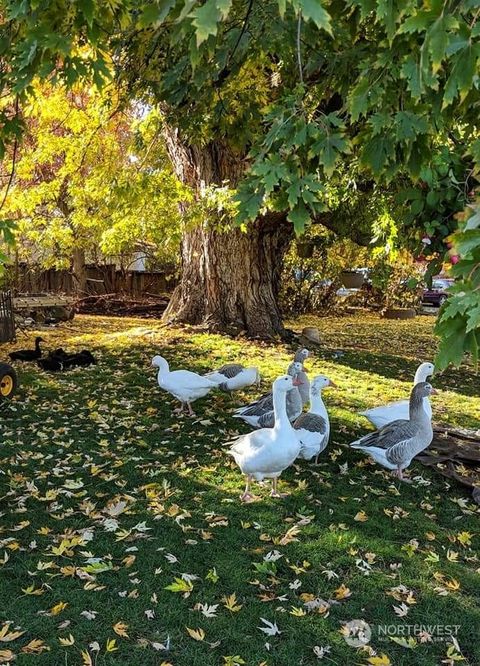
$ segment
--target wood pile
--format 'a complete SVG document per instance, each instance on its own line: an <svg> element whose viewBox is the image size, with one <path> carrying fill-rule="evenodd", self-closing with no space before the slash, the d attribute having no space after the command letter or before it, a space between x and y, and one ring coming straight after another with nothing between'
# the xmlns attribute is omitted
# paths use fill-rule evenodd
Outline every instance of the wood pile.
<svg viewBox="0 0 480 666"><path fill-rule="evenodd" d="M480 504L480 431L467 430L448 427L434 427L434 439L429 447L415 458L423 464L434 469L445 477L453 479L472 490L472 496L475 502Z"/></svg>
<svg viewBox="0 0 480 666"><path fill-rule="evenodd" d="M85 314L90 314L139 317L144 318L158 318L162 315L168 304L169 300L168 296L161 295L145 294L140 298L135 299L129 296L112 293L112 294L97 295L87 296L76 301L76 307L78 313Z"/></svg>

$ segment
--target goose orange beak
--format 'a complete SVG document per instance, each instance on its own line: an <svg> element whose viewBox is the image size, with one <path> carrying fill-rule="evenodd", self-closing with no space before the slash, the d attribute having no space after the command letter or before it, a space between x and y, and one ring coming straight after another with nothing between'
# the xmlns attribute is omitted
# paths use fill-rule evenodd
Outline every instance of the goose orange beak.
<svg viewBox="0 0 480 666"><path fill-rule="evenodd" d="M432 387L432 389L430 393L432 395L438 395L439 391Z"/></svg>
<svg viewBox="0 0 480 666"><path fill-rule="evenodd" d="M292 380L293 387L294 386L299 386L303 384L304 383L299 380L295 378L295 379Z"/></svg>
<svg viewBox="0 0 480 666"><path fill-rule="evenodd" d="M333 388L338 388L338 385L334 382L331 380L329 380L329 382L328 387Z"/></svg>

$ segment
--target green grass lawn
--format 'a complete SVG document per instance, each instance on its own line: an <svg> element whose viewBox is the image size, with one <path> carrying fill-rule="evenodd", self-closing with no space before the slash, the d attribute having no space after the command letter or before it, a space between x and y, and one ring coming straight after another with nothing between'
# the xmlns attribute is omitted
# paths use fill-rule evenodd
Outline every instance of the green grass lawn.
<svg viewBox="0 0 480 666"><path fill-rule="evenodd" d="M381 664L433 666L442 663L480 665L479 509L464 489L415 463L411 468L414 485L401 485L358 453L341 446L369 429L357 410L407 396L416 366L434 355L431 317L398 323L371 316L316 320L325 344L309 365L310 374L327 373L340 387L324 394L332 419L332 440L318 467L302 460L283 475L280 487L292 494L283 501L268 498L268 485L255 490L263 499L243 506L238 499L244 480L222 444L248 428L230 417L233 406L256 396L255 388L237 395L213 394L195 404L198 419L171 417L172 398L159 390L150 360L156 352L165 355L173 367L204 371L234 359L261 367L265 389L276 375L284 372L293 350L164 327L153 321L82 316L55 330L41 332L49 348L91 349L99 359L98 366L49 375L30 365L20 366L21 388L13 403L1 412L0 513L0 662L19 665L176 666L289 666ZM475 429L480 427L479 379L470 367L435 376L434 419ZM379 625L460 625L454 642L425 635L394 641L379 635ZM368 649L348 646L341 632L342 623L361 618L373 627ZM258 627L268 628L262 617L281 632L269 636ZM313 321L306 318L289 324L297 329ZM335 349L345 350L344 356L333 358ZM320 597L325 603L307 604Z"/></svg>

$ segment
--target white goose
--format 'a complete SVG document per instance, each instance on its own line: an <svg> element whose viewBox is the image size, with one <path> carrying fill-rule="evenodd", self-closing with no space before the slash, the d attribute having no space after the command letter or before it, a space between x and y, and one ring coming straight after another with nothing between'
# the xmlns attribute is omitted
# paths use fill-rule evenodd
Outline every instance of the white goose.
<svg viewBox="0 0 480 666"><path fill-rule="evenodd" d="M196 416L191 407L191 403L199 398L204 397L208 392L216 387L215 383L193 372L187 370L183 370L170 371L168 362L161 356L156 355L152 360L152 366L157 367L158 371L157 380L160 388L168 392L178 399L181 403L181 407L174 411L182 413L186 405L190 416Z"/></svg>
<svg viewBox="0 0 480 666"><path fill-rule="evenodd" d="M296 362L300 362L302 365L302 370L296 378L300 381L299 390L302 400L303 406L309 402L310 394L310 382L307 374L305 370L304 363L306 359L310 357L310 353L308 349L304 348L299 350L295 353L294 360Z"/></svg>
<svg viewBox="0 0 480 666"><path fill-rule="evenodd" d="M430 445L433 438L433 431L430 417L425 412L423 400L430 395L437 393L428 382L420 382L412 388L409 404L409 419L401 419L393 421L382 428L355 441L350 446L368 453L375 461L384 467L395 472L399 479L409 481L403 477L403 470L409 466L413 458Z"/></svg>
<svg viewBox="0 0 480 666"><path fill-rule="evenodd" d="M204 376L211 381L216 383L220 390L227 392L243 389L255 383L259 384L260 378L258 368L254 367L245 367L240 364L232 364L224 364L221 368L205 374Z"/></svg>
<svg viewBox="0 0 480 666"><path fill-rule="evenodd" d="M330 425L328 413L322 398L322 389L329 387L337 388L335 383L323 375L319 375L312 380L310 388L310 408L309 412L304 413L299 416L293 425L296 434L301 445L299 457L309 461L314 456L316 456L315 463L317 465L319 456L328 444L330 431Z"/></svg>
<svg viewBox="0 0 480 666"><path fill-rule="evenodd" d="M271 392L262 396L256 401L245 407L242 407L236 410L233 417L242 419L251 426L259 428L268 428L273 427L274 421L274 414L273 393ZM301 414L303 408L302 399L299 390L300 383L297 377L303 368L300 362L292 362L287 369L287 374L293 378L293 386L287 394L286 401L286 409L289 420L292 422Z"/></svg>
<svg viewBox="0 0 480 666"><path fill-rule="evenodd" d="M288 375L282 375L273 382L273 401L275 417L274 427L261 429L239 437L235 441L229 452L234 458L246 478L246 488L240 498L243 502L252 499L250 491L250 485L253 480L261 481L265 478L273 478L271 497L282 497L277 488L278 478L284 470L292 464L298 455L300 448L300 444L294 433L286 412L286 400L287 392L293 388L293 378Z"/></svg>
<svg viewBox="0 0 480 666"><path fill-rule="evenodd" d="M402 400L360 412L360 414L366 417L375 427L380 428L395 420L409 418L409 400ZM414 386L421 382L425 382L434 372L435 368L432 363L426 362L418 366L414 379ZM430 402L427 395L423 401L423 406L425 411L429 418L433 416Z"/></svg>

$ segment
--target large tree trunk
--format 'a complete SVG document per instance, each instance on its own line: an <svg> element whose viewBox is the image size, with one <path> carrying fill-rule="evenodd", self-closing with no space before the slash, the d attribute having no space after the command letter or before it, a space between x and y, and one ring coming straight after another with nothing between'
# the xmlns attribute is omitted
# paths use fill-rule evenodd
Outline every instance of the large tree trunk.
<svg viewBox="0 0 480 666"><path fill-rule="evenodd" d="M86 277L85 252L83 249L76 248L73 250L72 263L74 282L74 289L76 294L83 297L86 293L87 280Z"/></svg>
<svg viewBox="0 0 480 666"><path fill-rule="evenodd" d="M234 333L244 331L250 336L271 337L284 332L278 298L284 256L293 234L292 225L286 221L286 214L272 213L257 219L244 233L232 224L226 231L220 231L214 220L205 220L201 225L185 234L182 241L182 278L164 315L164 320L206 325L212 330ZM167 130L166 137L168 150L177 174L183 182L194 187L200 194L203 187L213 184L222 185L225 181L234 186L243 172L243 161L226 147L216 142L201 148L182 145L175 131Z"/></svg>

